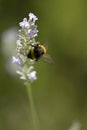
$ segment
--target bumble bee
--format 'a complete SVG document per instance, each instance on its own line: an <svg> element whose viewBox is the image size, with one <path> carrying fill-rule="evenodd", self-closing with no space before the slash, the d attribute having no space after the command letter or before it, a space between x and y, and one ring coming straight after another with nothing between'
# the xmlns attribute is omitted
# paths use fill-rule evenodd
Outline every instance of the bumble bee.
<svg viewBox="0 0 87 130"><path fill-rule="evenodd" d="M27 57L33 60L37 61L42 57L43 58L45 62L51 63L55 63L54 62L50 56L51 55L46 54L46 50L47 50L45 45L39 44L34 44L36 45L31 45L31 49L27 55Z"/></svg>

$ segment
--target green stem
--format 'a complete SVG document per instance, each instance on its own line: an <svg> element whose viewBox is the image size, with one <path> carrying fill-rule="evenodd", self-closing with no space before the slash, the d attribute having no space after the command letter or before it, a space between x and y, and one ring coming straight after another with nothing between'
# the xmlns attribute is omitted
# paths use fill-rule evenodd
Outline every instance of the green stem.
<svg viewBox="0 0 87 130"><path fill-rule="evenodd" d="M30 103L31 108L32 118L33 122L34 130L40 130L40 126L37 112L36 112L34 103L33 98L32 92L32 88L30 84L27 84L26 86L27 88L28 96Z"/></svg>

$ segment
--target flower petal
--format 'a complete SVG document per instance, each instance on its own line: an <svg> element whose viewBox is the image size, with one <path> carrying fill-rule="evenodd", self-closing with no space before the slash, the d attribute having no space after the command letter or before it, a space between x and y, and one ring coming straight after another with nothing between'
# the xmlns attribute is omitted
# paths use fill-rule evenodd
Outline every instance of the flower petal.
<svg viewBox="0 0 87 130"><path fill-rule="evenodd" d="M34 22L39 19L32 13L29 13L29 19L34 21Z"/></svg>

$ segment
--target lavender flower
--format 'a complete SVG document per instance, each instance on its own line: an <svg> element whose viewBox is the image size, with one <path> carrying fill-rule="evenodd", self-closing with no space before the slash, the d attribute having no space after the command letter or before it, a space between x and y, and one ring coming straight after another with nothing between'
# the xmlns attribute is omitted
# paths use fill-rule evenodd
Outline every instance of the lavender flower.
<svg viewBox="0 0 87 130"><path fill-rule="evenodd" d="M29 30L28 31L28 36L31 38L36 37L38 32L38 30L37 29L33 30L31 29Z"/></svg>
<svg viewBox="0 0 87 130"><path fill-rule="evenodd" d="M32 13L29 13L29 18L32 22L33 19L34 22L39 19Z"/></svg>
<svg viewBox="0 0 87 130"><path fill-rule="evenodd" d="M36 71L33 70L35 68L33 67L31 65L29 68L25 69L23 67L22 71L17 70L16 73L20 75L20 79L31 82L37 79L36 75ZM31 67L32 67L32 71L31 68Z"/></svg>
<svg viewBox="0 0 87 130"><path fill-rule="evenodd" d="M17 59L14 55L12 58L12 63L18 65L18 67L21 63L20 64L20 59Z"/></svg>
<svg viewBox="0 0 87 130"><path fill-rule="evenodd" d="M33 13L29 13L29 17L28 21L27 18L24 18L22 22L19 23L20 29L18 32L19 32L17 36L16 46L17 54L17 59L14 55L12 58L12 63L17 65L18 66L18 70L16 72L19 76L20 74L20 79L24 80L26 82L31 82L37 79L36 72L34 69L34 66L32 66L34 62L34 61L28 58L27 55L31 49L31 44L35 45L36 44L39 42L36 42L35 37L38 36L38 32L37 27L35 23L36 19L37 21L38 19Z"/></svg>
<svg viewBox="0 0 87 130"><path fill-rule="evenodd" d="M29 24L26 18L24 18L22 22L19 23L20 27L25 28L29 28L30 25Z"/></svg>

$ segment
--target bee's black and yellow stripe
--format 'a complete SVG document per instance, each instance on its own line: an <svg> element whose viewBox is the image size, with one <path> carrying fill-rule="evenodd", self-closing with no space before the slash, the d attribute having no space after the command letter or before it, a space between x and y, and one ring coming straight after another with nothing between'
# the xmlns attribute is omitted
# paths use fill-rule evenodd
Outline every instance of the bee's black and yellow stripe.
<svg viewBox="0 0 87 130"><path fill-rule="evenodd" d="M46 49L44 45L39 45L39 47L43 49L44 53L45 55L46 53Z"/></svg>
<svg viewBox="0 0 87 130"><path fill-rule="evenodd" d="M36 58L34 52L34 46L31 50L31 59L36 60Z"/></svg>
<svg viewBox="0 0 87 130"><path fill-rule="evenodd" d="M46 49L44 45L36 44L38 45L33 46L27 56L27 57L37 61L37 60L45 54L46 54Z"/></svg>

